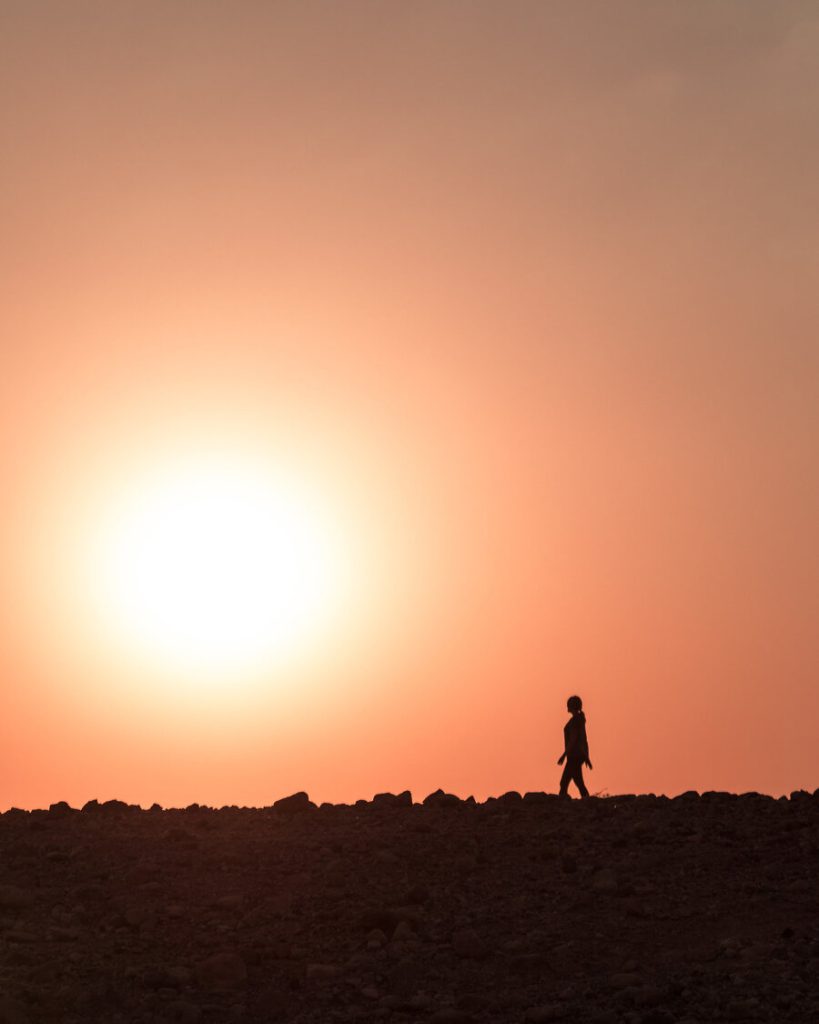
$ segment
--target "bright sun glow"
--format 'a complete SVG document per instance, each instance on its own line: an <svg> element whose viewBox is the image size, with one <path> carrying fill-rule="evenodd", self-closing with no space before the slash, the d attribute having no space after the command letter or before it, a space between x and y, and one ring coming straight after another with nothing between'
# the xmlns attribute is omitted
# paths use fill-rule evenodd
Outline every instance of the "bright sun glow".
<svg viewBox="0 0 819 1024"><path fill-rule="evenodd" d="M116 506L103 533L98 559L102 615L136 654L158 661L165 668L211 676L258 668L286 657L320 639L321 630L338 602L340 551L331 526L299 492L253 464L212 460L186 463L142 482Z"/></svg>

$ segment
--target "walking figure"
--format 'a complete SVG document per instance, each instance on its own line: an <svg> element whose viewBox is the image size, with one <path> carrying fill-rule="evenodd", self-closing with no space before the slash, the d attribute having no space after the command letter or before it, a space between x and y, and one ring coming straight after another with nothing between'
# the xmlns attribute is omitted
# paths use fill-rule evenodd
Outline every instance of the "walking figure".
<svg viewBox="0 0 819 1024"><path fill-rule="evenodd" d="M567 702L567 709L572 716L564 727L564 752L558 760L558 765L565 763L565 767L561 777L559 795L568 799L568 786L570 781L574 782L578 789L582 798L587 798L589 794L583 779L582 769L584 764L590 769L592 769L586 732L585 716L582 710L582 699L578 696L571 696Z"/></svg>

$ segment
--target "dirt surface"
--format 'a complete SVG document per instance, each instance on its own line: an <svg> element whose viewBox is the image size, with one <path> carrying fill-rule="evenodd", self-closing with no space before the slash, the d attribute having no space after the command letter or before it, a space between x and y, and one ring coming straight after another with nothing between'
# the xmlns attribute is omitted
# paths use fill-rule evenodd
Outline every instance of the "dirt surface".
<svg viewBox="0 0 819 1024"><path fill-rule="evenodd" d="M408 794L347 806L315 806L299 795L269 808L142 810L114 801L73 810L59 803L47 811L9 811L0 817L0 1024L48 1022L314 1022L386 1020L392 1022L578 1022L664 1024L716 1021L819 1022L819 792L778 800L758 795L686 794L673 800L648 796L564 802L543 794L509 795L480 804L438 794L412 805Z"/></svg>

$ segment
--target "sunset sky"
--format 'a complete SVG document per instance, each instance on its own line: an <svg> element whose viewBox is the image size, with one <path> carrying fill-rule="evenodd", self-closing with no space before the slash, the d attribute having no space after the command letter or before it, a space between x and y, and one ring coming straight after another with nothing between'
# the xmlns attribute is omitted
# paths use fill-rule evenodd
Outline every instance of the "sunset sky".
<svg viewBox="0 0 819 1024"><path fill-rule="evenodd" d="M819 777L819 4L807 2L575 0L316 3L311 0L0 0L0 809L114 798L145 804L261 804L303 788L316 800L351 801L383 790L486 795L557 788L566 697L581 694L588 714L593 793L816 789Z"/></svg>

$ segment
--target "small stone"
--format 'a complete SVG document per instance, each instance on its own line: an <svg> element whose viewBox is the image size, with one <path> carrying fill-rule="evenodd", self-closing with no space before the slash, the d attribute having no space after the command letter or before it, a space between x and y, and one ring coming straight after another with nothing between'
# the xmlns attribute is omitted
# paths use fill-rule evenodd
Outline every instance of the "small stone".
<svg viewBox="0 0 819 1024"><path fill-rule="evenodd" d="M399 921L394 930L392 937L393 941L404 941L413 938L415 934L409 923L405 920Z"/></svg>
<svg viewBox="0 0 819 1024"><path fill-rule="evenodd" d="M197 980L202 987L212 991L236 988L244 985L247 979L247 969L244 960L235 952L227 951L215 954L200 962L196 967L196 974Z"/></svg>
<svg viewBox="0 0 819 1024"><path fill-rule="evenodd" d="M627 988L639 986L641 982L641 978L638 974L624 971L613 974L609 979L609 983L612 988L621 990Z"/></svg>
<svg viewBox="0 0 819 1024"><path fill-rule="evenodd" d="M32 905L34 901L33 894L28 890L24 889L12 884L0 885L0 909L6 909L17 910L26 908Z"/></svg>
<svg viewBox="0 0 819 1024"><path fill-rule="evenodd" d="M562 1013L558 1006L550 1004L545 1004L540 1006L531 1008L525 1012L524 1019L527 1024L546 1024L551 1021L560 1020Z"/></svg>
<svg viewBox="0 0 819 1024"><path fill-rule="evenodd" d="M616 892L618 888L618 880L614 871L610 868L603 868L595 873L592 878L591 887L595 892L606 893Z"/></svg>
<svg viewBox="0 0 819 1024"><path fill-rule="evenodd" d="M643 1014L640 1020L640 1024L675 1024L675 1016L666 1010L659 1008L654 1008Z"/></svg>
<svg viewBox="0 0 819 1024"><path fill-rule="evenodd" d="M471 1014L481 1013L490 1007L490 1000L484 995L477 993L467 992L458 997L456 1001L457 1008Z"/></svg>
<svg viewBox="0 0 819 1024"><path fill-rule="evenodd" d="M244 898L242 894L233 892L218 896L212 901L212 907L225 910L237 910L241 908L244 902Z"/></svg>
<svg viewBox="0 0 819 1024"><path fill-rule="evenodd" d="M634 1001L636 1006L642 1008L646 1008L656 1006L662 1002L664 998L664 993L658 986L652 985L643 985L635 995Z"/></svg>
<svg viewBox="0 0 819 1024"><path fill-rule="evenodd" d="M429 890L424 885L415 885L406 894L404 898L404 902L409 905L417 905L425 903L429 900L430 896Z"/></svg>
<svg viewBox="0 0 819 1024"><path fill-rule="evenodd" d="M393 994L407 998L419 988L421 980L421 971L418 963L408 959L400 959L391 970L389 977L389 986Z"/></svg>
<svg viewBox="0 0 819 1024"><path fill-rule="evenodd" d="M0 995L0 1024L27 1024L28 1018L23 1007L20 1003L8 996L4 995Z"/></svg>
<svg viewBox="0 0 819 1024"><path fill-rule="evenodd" d="M466 959L480 959L486 956L488 951L484 941L473 928L465 928L454 932L452 938L452 947L457 956Z"/></svg>
<svg viewBox="0 0 819 1024"><path fill-rule="evenodd" d="M340 972L338 967L334 965L315 963L311 963L306 966L306 979L311 982L322 984L330 982L334 980L339 976Z"/></svg>
<svg viewBox="0 0 819 1024"><path fill-rule="evenodd" d="M72 856L70 852L65 850L48 850L45 855L46 860L51 863L65 863L71 860Z"/></svg>
<svg viewBox="0 0 819 1024"><path fill-rule="evenodd" d="M201 1010L197 1005L186 1000L175 1000L166 1006L163 1015L165 1019L176 1024L195 1024L201 1019Z"/></svg>

